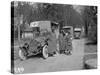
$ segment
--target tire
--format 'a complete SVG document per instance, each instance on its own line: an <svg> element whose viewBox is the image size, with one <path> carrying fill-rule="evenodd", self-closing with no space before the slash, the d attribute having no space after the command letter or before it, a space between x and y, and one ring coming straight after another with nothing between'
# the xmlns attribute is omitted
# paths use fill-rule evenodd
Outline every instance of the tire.
<svg viewBox="0 0 100 75"><path fill-rule="evenodd" d="M21 60L26 60L27 58L27 56L24 50L19 49L19 52L18 53Z"/></svg>
<svg viewBox="0 0 100 75"><path fill-rule="evenodd" d="M48 58L48 46L46 44L43 48L42 53L44 59Z"/></svg>

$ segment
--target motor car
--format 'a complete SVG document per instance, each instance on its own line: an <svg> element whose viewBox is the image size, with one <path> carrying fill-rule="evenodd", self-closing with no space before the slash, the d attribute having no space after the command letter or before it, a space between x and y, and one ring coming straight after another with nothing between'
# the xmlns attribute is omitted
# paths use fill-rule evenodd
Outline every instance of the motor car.
<svg viewBox="0 0 100 75"><path fill-rule="evenodd" d="M35 27L36 27L39 27L38 30L35 30L35 33L33 33L34 35L32 39L30 39L30 41L24 43L24 45L20 46L19 49L19 53L18 53L21 60L26 60L28 56L40 54L42 54L42 56L44 59L48 58L50 54L54 54L55 53L57 48L56 45L57 44L56 41L57 40L54 30L58 30L57 29L56 25L57 27L57 24L52 23L48 22L48 24L47 23L47 21L46 21L46 25L45 26L47 25L50 25L52 26L47 26L50 28L46 28L44 27L44 30L42 26L41 25L43 25L43 27L45 23L45 21L41 21L43 22L43 24L39 23L37 24L41 24L40 26L38 25L33 26L33 28L37 29ZM55 28L56 26L56 29Z"/></svg>
<svg viewBox="0 0 100 75"><path fill-rule="evenodd" d="M60 46L60 51L62 54L62 52L68 55L71 54L72 54L72 46L73 32L73 27L71 26L64 26L61 31L60 37L58 38L60 38L59 42Z"/></svg>
<svg viewBox="0 0 100 75"><path fill-rule="evenodd" d="M81 35L81 30L82 32L81 28L74 28L74 38L76 39L80 39Z"/></svg>
<svg viewBox="0 0 100 75"><path fill-rule="evenodd" d="M43 58L47 58L48 56L48 51L47 53L48 49L48 39L47 39L43 37L39 37L39 38L32 39L31 41L26 43L21 47L19 47L19 57L23 60L27 59L28 56L32 55L36 55L40 53L42 53L43 57Z"/></svg>

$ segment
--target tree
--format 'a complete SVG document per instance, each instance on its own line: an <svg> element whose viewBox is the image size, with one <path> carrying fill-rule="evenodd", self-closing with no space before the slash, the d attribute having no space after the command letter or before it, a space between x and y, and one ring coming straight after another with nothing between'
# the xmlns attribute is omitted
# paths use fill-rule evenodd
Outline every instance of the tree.
<svg viewBox="0 0 100 75"><path fill-rule="evenodd" d="M92 40L96 42L97 42L97 7L95 6L86 6L83 14L83 18L85 23L85 32L87 37Z"/></svg>

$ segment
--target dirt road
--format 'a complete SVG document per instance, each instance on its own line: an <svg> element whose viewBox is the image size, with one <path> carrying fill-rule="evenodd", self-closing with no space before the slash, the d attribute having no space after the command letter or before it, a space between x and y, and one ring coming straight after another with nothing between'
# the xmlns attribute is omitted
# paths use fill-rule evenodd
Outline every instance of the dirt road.
<svg viewBox="0 0 100 75"><path fill-rule="evenodd" d="M46 58L48 59L44 59L42 58L37 56L33 56L28 59L24 61L22 61L18 59L14 61L15 67L14 65L16 73L32 73L36 72L34 73L39 72L50 72L59 71L74 70L78 70L83 69L83 63L84 49L84 39L79 39L81 40L76 39L78 40L73 40L73 51L72 55L68 55L60 54L58 56L50 57Z"/></svg>

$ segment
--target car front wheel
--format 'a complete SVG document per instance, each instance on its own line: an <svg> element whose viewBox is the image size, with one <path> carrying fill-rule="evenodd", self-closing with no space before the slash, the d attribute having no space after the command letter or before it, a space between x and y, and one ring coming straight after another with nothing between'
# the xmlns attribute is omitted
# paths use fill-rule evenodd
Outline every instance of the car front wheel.
<svg viewBox="0 0 100 75"><path fill-rule="evenodd" d="M44 59L48 58L48 46L46 44L43 48L42 53Z"/></svg>
<svg viewBox="0 0 100 75"><path fill-rule="evenodd" d="M18 53L21 60L26 60L27 58L27 57L24 50L19 49L19 52Z"/></svg>

